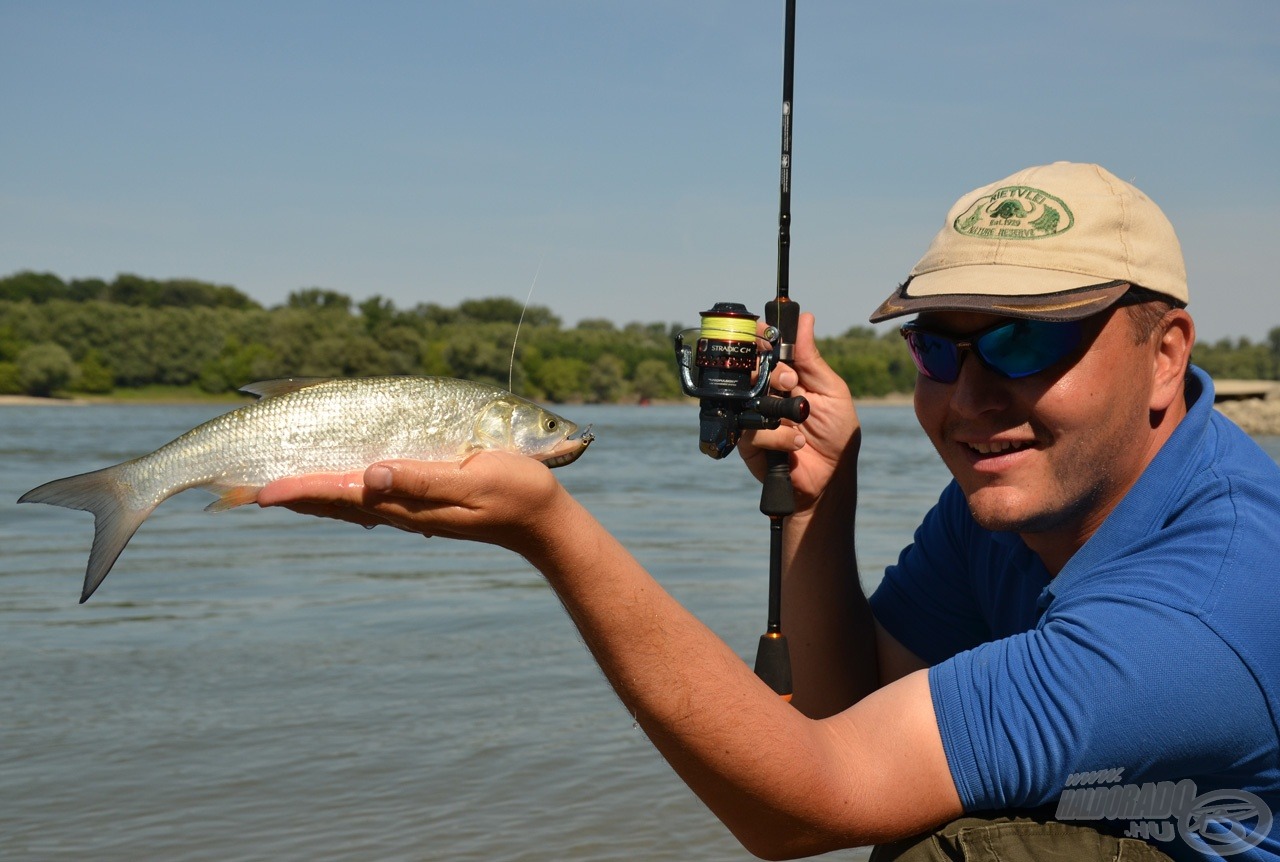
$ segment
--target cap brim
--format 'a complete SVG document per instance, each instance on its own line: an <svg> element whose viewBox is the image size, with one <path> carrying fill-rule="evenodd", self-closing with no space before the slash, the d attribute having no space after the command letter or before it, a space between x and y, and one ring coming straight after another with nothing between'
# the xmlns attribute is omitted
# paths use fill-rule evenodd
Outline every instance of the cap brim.
<svg viewBox="0 0 1280 862"><path fill-rule="evenodd" d="M1018 287L1024 287L1030 280L1048 290L1034 294L993 292L992 288L1009 277L1009 266L968 266L914 277L898 287L868 319L875 323L901 316L929 311L963 311L1022 318L1053 321L1079 320L1107 309L1130 289L1130 282L1117 281L1081 286L1079 274L1040 270L1020 271ZM946 273L946 293L937 290L942 280L929 278ZM963 270L963 278L955 278Z"/></svg>

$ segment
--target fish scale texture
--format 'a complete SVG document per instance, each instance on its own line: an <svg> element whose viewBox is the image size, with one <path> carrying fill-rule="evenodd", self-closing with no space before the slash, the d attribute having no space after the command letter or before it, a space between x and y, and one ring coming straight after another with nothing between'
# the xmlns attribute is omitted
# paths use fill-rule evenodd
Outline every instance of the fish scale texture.
<svg viewBox="0 0 1280 862"><path fill-rule="evenodd" d="M477 416L494 400L515 398L497 387L445 378L367 378L319 383L282 395L269 397L200 425L149 455L130 462L122 478L138 498L129 503L154 505L183 489L200 486L215 488L259 487L281 477L318 472L342 472L361 469L374 461L395 458L458 460L472 448Z"/></svg>

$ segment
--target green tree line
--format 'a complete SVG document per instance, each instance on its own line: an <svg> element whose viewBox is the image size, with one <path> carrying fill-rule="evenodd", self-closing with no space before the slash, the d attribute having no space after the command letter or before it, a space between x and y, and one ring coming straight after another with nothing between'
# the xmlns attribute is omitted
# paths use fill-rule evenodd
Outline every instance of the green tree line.
<svg viewBox="0 0 1280 862"><path fill-rule="evenodd" d="M99 279L65 281L50 273L20 272L0 279L0 394L101 393L160 384L223 394L255 381L288 376L350 376L416 374L456 377L508 385L521 395L543 401L604 403L681 397L672 343L680 323L616 323L600 319L582 320L570 329L547 308L501 297L465 300L452 307L427 302L404 310L378 295L360 301L340 292L314 287L293 292L284 304L267 309L233 287L189 279L157 280L124 273L109 282ZM855 327L840 336L818 339L822 354L858 397L911 391L916 374L904 344L894 331L878 334L870 327ZM1195 361L1215 376L1280 379L1280 327L1275 327L1264 345L1240 339L1196 346ZM513 368L510 355L523 310Z"/></svg>

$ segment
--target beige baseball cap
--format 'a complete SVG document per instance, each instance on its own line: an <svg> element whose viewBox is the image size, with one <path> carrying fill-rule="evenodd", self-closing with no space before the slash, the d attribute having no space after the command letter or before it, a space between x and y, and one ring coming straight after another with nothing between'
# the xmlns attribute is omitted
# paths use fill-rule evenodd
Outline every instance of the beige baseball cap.
<svg viewBox="0 0 1280 862"><path fill-rule="evenodd" d="M1144 193L1097 165L1058 162L1026 169L963 196L950 210L945 224L907 279L869 318L872 323L922 311L961 310L1046 320L1076 320L1109 308L1133 285L1163 294L1185 306L1189 297L1181 247L1169 219Z"/></svg>

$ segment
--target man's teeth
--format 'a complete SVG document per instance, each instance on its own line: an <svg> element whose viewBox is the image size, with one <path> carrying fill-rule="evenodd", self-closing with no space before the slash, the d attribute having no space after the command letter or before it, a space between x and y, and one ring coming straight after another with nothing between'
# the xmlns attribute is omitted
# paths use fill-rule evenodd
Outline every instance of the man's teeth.
<svg viewBox="0 0 1280 862"><path fill-rule="evenodd" d="M1027 441L1001 441L987 444L981 443L972 443L968 444L972 449L980 454L997 454L1012 450L1018 450L1031 444Z"/></svg>

